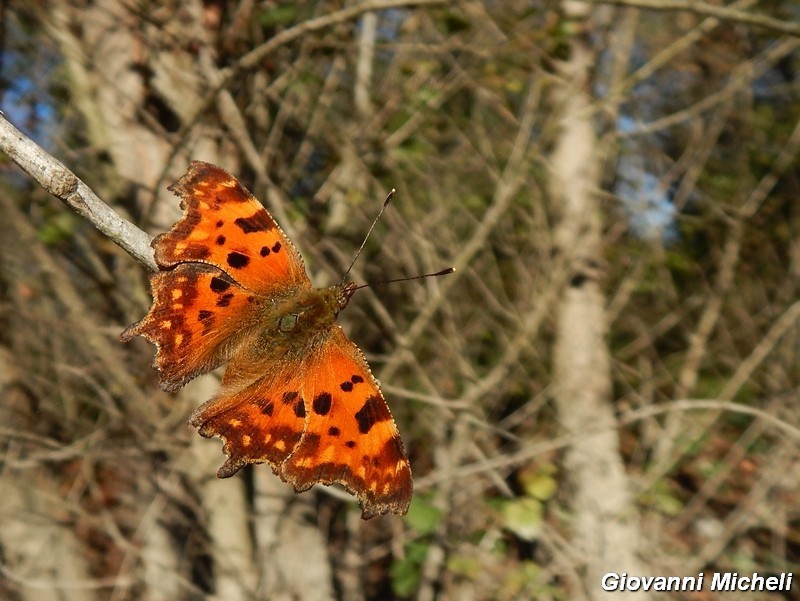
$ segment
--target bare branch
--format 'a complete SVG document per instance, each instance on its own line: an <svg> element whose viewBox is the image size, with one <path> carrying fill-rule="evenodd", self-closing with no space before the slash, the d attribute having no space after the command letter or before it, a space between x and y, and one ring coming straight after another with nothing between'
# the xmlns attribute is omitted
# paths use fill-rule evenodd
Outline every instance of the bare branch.
<svg viewBox="0 0 800 601"><path fill-rule="evenodd" d="M4 115L0 114L0 149L46 190L88 221L138 261L154 271L157 269L150 246L150 237L143 231L121 217L103 201L81 180L59 161L10 123Z"/></svg>
<svg viewBox="0 0 800 601"><path fill-rule="evenodd" d="M763 420L775 429L800 442L800 429L781 419L761 409L722 399L688 399L679 399L664 404L649 406L626 412L620 416L619 425L626 425L662 414L668 414L674 412L703 411L712 411L715 415L721 412L726 412L751 416Z"/></svg>
<svg viewBox="0 0 800 601"><path fill-rule="evenodd" d="M692 12L700 15L767 28L793 36L800 36L800 24L789 22L764 15L751 13L722 6L717 6L694 0L578 0L594 4L603 5L607 4L662 11L676 11L680 10Z"/></svg>
<svg viewBox="0 0 800 601"><path fill-rule="evenodd" d="M275 35L266 42L243 55L233 66L219 70L218 77L211 81L212 85L203 103L197 107L193 115L185 120L183 127L176 135L176 139L182 142L191 130L215 101L218 93L229 86L233 80L241 76L248 71L260 68L265 58L281 47L302 36L314 32L360 17L363 13L394 8L411 8L417 6L430 6L446 4L446 0L368 0L335 12L302 22ZM182 143L178 143L175 148L180 147Z"/></svg>

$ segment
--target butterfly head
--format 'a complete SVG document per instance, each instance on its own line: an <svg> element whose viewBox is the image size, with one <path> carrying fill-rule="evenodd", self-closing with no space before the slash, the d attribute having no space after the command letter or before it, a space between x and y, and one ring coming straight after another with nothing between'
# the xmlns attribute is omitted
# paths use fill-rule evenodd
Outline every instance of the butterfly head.
<svg viewBox="0 0 800 601"><path fill-rule="evenodd" d="M325 288L308 291L306 298L300 302L298 311L291 310L286 312L290 314L300 313L300 322L314 324L328 324L334 322L342 310L347 307L351 298L359 286L352 282L338 284Z"/></svg>
<svg viewBox="0 0 800 601"><path fill-rule="evenodd" d="M348 305L351 298L359 286L353 282L348 282L338 287L338 309L337 313L342 310Z"/></svg>

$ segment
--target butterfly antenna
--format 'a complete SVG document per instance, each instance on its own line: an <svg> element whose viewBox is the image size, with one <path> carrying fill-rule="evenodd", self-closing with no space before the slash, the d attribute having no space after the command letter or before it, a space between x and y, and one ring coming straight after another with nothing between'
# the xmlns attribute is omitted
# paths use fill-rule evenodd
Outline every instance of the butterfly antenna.
<svg viewBox="0 0 800 601"><path fill-rule="evenodd" d="M409 277L391 279L373 283L364 284L353 287L353 290L355 290L367 287L372 287L391 283L402 282L421 279L432 277L437 277L453 273L457 270L453 267L450 267L437 272Z"/></svg>
<svg viewBox="0 0 800 601"><path fill-rule="evenodd" d="M396 191L393 187L387 196L378 214L375 218L367 233L350 265L344 274L342 280L343 284L363 250L370 235L386 208L392 200Z"/></svg>

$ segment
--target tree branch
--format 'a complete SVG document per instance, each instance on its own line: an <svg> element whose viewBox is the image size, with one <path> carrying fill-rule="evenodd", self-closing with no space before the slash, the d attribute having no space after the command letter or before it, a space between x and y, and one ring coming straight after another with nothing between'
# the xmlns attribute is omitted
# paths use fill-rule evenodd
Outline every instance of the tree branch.
<svg viewBox="0 0 800 601"><path fill-rule="evenodd" d="M242 55L233 65L218 70L218 76L207 92L204 100L189 117L185 119L182 128L175 134L175 149L180 148L189 132L215 102L218 94L235 80L242 77L244 73L260 68L266 58L279 48L288 44L301 36L351 20L357 19L363 14L374 11L446 4L447 0L366 0L337 11L301 22L278 33L263 44Z"/></svg>
<svg viewBox="0 0 800 601"><path fill-rule="evenodd" d="M150 244L150 236L122 217L97 196L85 183L59 161L14 126L0 112L0 150L32 177L46 190L92 224L134 258L153 271L157 270Z"/></svg>
<svg viewBox="0 0 800 601"><path fill-rule="evenodd" d="M695 0L577 0L583 2L599 5L614 5L625 6L643 9L663 11L686 11L705 16L718 18L722 20L748 24L770 29L793 36L800 36L800 24L786 21L764 15L747 12L724 6L718 6Z"/></svg>

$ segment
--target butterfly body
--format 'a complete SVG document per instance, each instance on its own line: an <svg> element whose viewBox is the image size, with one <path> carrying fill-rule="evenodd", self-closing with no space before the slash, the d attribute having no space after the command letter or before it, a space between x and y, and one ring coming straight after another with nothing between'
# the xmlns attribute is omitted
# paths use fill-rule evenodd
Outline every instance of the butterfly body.
<svg viewBox="0 0 800 601"><path fill-rule="evenodd" d="M346 286L338 285L326 288L303 291L294 296L284 300L275 307L274 314L269 317L275 321L277 332L297 338L297 337L312 338L333 325L340 311L346 308L355 285L349 282ZM268 329L268 335L272 335L272 331Z"/></svg>
<svg viewBox="0 0 800 601"><path fill-rule="evenodd" d="M405 514L412 494L411 472L397 429L383 396L360 350L348 339L336 321L357 288L353 282L320 289L312 288L299 254L268 213L237 180L219 167L193 160L188 173L170 188L181 197L185 215L170 231L155 238L153 245L160 271L151 277L154 301L147 316L121 333L122 341L140 335L158 346L154 366L159 370L163 389L174 391L193 378L228 362L219 393L193 413L189 422L205 437L220 436L228 458L217 474L227 478L249 463L266 463L298 492L318 483L340 483L359 498L364 519L388 512Z"/></svg>

